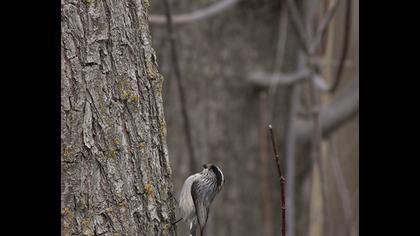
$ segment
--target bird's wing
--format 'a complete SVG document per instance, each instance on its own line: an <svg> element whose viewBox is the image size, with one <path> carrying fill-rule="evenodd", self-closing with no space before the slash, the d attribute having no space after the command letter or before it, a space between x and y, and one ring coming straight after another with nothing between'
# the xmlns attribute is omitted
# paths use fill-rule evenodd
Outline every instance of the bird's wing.
<svg viewBox="0 0 420 236"><path fill-rule="evenodd" d="M204 228L205 224L206 224L209 212L209 207L211 202L210 193L207 187L206 189L203 184L200 184L199 180L197 180L193 182L191 189L191 193L194 204L199 225L203 228Z"/></svg>

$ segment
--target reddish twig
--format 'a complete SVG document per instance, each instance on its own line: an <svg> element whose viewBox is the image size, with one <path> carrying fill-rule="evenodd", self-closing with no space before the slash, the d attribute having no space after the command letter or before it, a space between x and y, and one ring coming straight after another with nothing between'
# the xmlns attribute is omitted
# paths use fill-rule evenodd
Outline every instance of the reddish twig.
<svg viewBox="0 0 420 236"><path fill-rule="evenodd" d="M190 167L192 171L196 166L193 146L192 141L192 137L190 125L190 120L187 112L186 105L185 85L182 80L181 73L176 46L176 36L173 27L171 7L169 0L164 0L165 10L167 21L167 28L169 36L171 52L171 57L174 70L175 78L177 82L177 85L179 93L181 105L181 111L184 123L187 146L189 154L190 160Z"/></svg>
<svg viewBox="0 0 420 236"><path fill-rule="evenodd" d="M285 179L282 173L280 166L280 162L279 157L276 146L275 139L271 123L268 127L269 128L271 137L274 154L274 158L276 162L277 166L278 173L280 178L281 200L281 209L282 217L281 228L282 236L286 236L286 216L285 197L285 190L284 192L285 186L284 188L285 183Z"/></svg>

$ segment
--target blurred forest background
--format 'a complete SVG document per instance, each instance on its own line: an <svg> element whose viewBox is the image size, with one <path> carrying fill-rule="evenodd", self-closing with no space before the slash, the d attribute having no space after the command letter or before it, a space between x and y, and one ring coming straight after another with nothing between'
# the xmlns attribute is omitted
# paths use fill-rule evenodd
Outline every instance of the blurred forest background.
<svg viewBox="0 0 420 236"><path fill-rule="evenodd" d="M170 1L171 8L172 28L166 22L167 10L164 0L151 1L149 21L153 43L157 56L160 72L164 75L163 94L169 153L175 192L177 199L183 182L191 173L200 171L203 163L213 162L221 167L226 177L226 184L212 205L206 231L207 235L225 236L230 235L256 235L271 236L280 234L280 192L278 178L267 128L269 123L273 124L286 183L287 236L312 235L359 235L359 118L359 0L353 0L187 0ZM180 235L186 235L186 227L181 222L178 227Z"/></svg>

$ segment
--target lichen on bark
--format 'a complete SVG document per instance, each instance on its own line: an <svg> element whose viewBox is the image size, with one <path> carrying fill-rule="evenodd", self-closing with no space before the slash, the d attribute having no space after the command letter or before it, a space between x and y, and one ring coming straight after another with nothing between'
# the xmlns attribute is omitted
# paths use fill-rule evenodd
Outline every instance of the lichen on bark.
<svg viewBox="0 0 420 236"><path fill-rule="evenodd" d="M61 147L61 199L62 235L175 235L174 227L168 227L175 219L174 208L175 202L171 180L171 172L166 141L166 128L163 110L162 91L163 76L159 72L155 53L151 44L151 38L147 20L148 7L145 2L138 0L111 0L81 1L63 0L61 8L62 29L61 44Z"/></svg>

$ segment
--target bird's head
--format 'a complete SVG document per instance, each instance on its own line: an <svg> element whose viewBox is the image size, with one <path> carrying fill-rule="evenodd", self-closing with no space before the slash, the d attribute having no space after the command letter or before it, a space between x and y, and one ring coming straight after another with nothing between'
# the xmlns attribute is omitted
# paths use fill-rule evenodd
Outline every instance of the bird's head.
<svg viewBox="0 0 420 236"><path fill-rule="evenodd" d="M221 170L218 166L214 165L215 164L207 163L209 164L204 164L203 167L204 170L202 171L207 171L212 172L215 176L217 181L217 185L218 191L220 191L225 181L224 175L223 174Z"/></svg>

